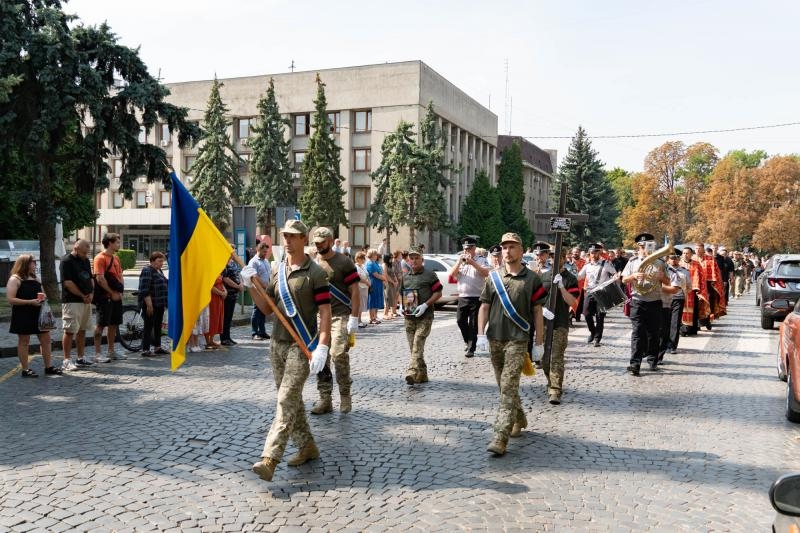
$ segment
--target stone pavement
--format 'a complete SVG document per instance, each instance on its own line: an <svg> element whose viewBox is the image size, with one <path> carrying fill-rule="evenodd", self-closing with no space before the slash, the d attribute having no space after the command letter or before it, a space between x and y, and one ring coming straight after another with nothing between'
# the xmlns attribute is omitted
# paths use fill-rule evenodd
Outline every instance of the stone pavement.
<svg viewBox="0 0 800 533"><path fill-rule="evenodd" d="M658 372L643 370L640 379L626 374L630 326L617 310L609 316L604 347L587 347L582 323L570 333L563 405L547 404L543 376L523 377L522 396L530 426L501 459L486 453L498 395L487 355L464 359L452 309L439 312L426 350L431 382L408 387L402 379L408 353L400 319L363 330L352 353L354 412L309 417L322 457L295 469L279 463L273 483L263 482L248 468L257 459L275 408L275 388L266 355L268 343L245 340L249 329L237 328L240 345L226 352L193 354L178 372L170 374L167 361L134 358L57 378L21 379L15 375L0 384L0 531L377 531L402 529L412 531L490 530L519 531L768 531L773 514L766 495L770 484L783 472L798 468L800 427L787 422L783 414L785 385L776 378L774 355L777 333L761 331L752 296L733 302L729 314L709 333L681 340L681 350ZM314 378L304 390L307 407L316 397ZM1 359L0 376L12 368L16 360Z"/></svg>

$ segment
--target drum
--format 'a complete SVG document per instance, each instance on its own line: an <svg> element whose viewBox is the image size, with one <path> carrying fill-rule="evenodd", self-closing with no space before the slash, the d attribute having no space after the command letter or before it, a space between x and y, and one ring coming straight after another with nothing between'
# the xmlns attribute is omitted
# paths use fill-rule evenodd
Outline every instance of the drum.
<svg viewBox="0 0 800 533"><path fill-rule="evenodd" d="M590 291L590 293L597 303L599 312L606 312L611 309L626 302L627 297L621 285L617 279L610 279Z"/></svg>

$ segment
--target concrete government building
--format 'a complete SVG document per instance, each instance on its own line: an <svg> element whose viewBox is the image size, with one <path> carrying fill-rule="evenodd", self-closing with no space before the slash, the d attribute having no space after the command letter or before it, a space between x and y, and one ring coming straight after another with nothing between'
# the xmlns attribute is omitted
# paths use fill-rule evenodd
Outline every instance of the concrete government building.
<svg viewBox="0 0 800 533"><path fill-rule="evenodd" d="M385 135L395 130L400 119L413 123L417 133L428 102L432 100L445 143L445 157L462 170L447 177L454 183L443 192L450 219L458 222L462 205L479 170L485 170L496 185L498 137L497 116L421 61L403 62L226 79L222 79L221 97L230 112L232 142L244 160L250 156L247 140L251 134L250 127L257 114L257 101L265 93L270 78L274 79L277 100L281 113L291 121L285 132L291 140L290 160L296 187L300 187L300 166L307 150L317 88L315 78L318 72L325 87L331 131L341 149L341 171L350 227L339 227L339 237L357 247L367 244L377 247L384 235L365 225L366 214L372 200L372 182L369 173L380 165L380 148ZM112 158L108 163L114 172L109 189L98 195L99 218L95 227L82 230L79 235L97 243L104 232L116 232L122 235L123 247L137 250L137 259L146 259L151 251L168 249L170 217L170 194L160 183L148 184L143 177L136 181L132 200L127 200L118 192L121 161ZM193 177L188 172L197 156L199 145L182 151L165 124L140 133L140 141L160 145L190 191ZM553 165L533 164L532 157L543 153L522 146L526 169L537 167L536 179L526 177L526 213L534 229L533 211L547 208L555 157L552 153ZM189 119L201 122L210 92L212 80L165 84L171 93L169 102L189 109ZM417 241L425 244L428 252L451 252L457 245L444 234L424 232L417 235ZM400 235L392 235L392 248L406 248L409 243L409 232L401 230ZM244 165L241 175L247 183L248 168ZM247 235L248 243L254 243L255 236Z"/></svg>

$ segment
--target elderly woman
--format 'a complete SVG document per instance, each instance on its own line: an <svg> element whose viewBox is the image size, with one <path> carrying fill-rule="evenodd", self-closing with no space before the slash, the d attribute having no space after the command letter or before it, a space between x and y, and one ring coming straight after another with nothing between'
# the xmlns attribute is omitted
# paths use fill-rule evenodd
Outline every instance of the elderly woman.
<svg viewBox="0 0 800 533"><path fill-rule="evenodd" d="M62 369L52 366L51 353L51 340L49 331L40 331L39 326L39 316L44 297L41 284L36 277L36 262L32 255L26 254L18 257L12 269L7 285L7 298L12 310L9 332L18 335L17 353L22 370L21 377L26 378L35 378L39 375L29 368L29 344L31 335L37 335L39 340L44 361L46 375L62 375Z"/></svg>
<svg viewBox="0 0 800 533"><path fill-rule="evenodd" d="M168 353L161 347L161 335L163 318L167 303L167 279L162 271L166 256L161 251L153 251L149 258L150 264L144 267L140 274L138 292L138 300L142 313L144 325L142 348L142 357L150 357ZM150 346L155 347L153 351Z"/></svg>
<svg viewBox="0 0 800 533"><path fill-rule="evenodd" d="M366 264L366 269L370 277L371 287L370 286L368 306L369 310L370 324L380 324L381 322L377 317L378 310L384 308L384 286L385 276L379 261L379 252L375 249L370 249L367 254L368 260Z"/></svg>
<svg viewBox="0 0 800 533"><path fill-rule="evenodd" d="M360 279L359 284L360 306L361 313L368 309L369 303L369 289L371 285L370 277L365 267L366 259L366 253L363 251L358 251L355 257L356 267ZM359 327L363 328L367 326L367 323L362 321L359 315Z"/></svg>

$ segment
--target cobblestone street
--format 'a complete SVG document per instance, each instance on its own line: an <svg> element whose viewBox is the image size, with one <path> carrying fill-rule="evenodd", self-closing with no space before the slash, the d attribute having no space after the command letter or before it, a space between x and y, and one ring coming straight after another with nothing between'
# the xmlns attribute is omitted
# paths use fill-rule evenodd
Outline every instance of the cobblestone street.
<svg viewBox="0 0 800 533"><path fill-rule="evenodd" d="M522 397L530 425L520 438L511 440L505 457L494 458L486 452L499 395L487 355L465 359L452 307L438 312L426 351L430 383L408 387L403 379L408 353L401 319L362 330L351 355L353 367L353 413L340 415L336 393L333 414L309 417L322 456L296 469L280 462L272 483L263 482L249 469L260 453L275 406L276 391L266 355L268 343L249 340L249 328L236 328L239 345L225 352L191 354L185 366L172 375L167 360L131 358L56 378L20 379L16 374L0 384L0 531L382 531L520 530L545 531L766 531L774 515L767 496L769 486L782 472L799 469L800 427L784 420L785 384L775 377L776 331L761 331L753 295L731 302L728 316L694 338L682 338L679 350L658 373L643 370L640 379L627 374L630 326L618 309L608 317L603 347L588 346L582 321L570 333L563 404L547 404L543 374L522 378ZM308 408L316 397L316 380L311 378L304 394ZM0 358L0 376L10 371L18 361ZM31 366L40 371L40 357Z"/></svg>

